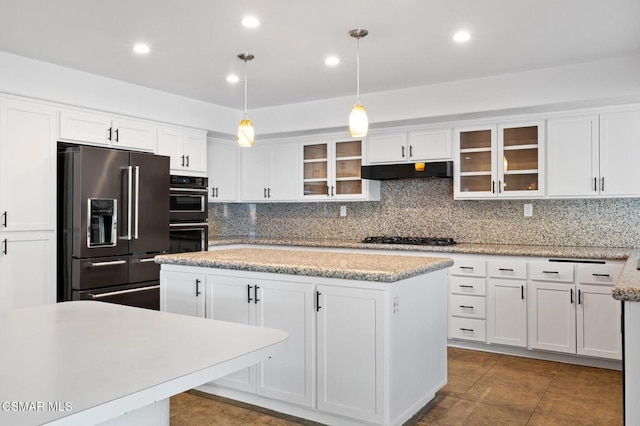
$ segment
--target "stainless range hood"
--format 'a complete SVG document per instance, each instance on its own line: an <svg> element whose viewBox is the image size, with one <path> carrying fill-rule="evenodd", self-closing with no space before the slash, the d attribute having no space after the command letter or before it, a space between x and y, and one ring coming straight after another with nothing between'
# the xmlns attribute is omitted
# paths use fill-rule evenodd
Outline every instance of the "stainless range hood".
<svg viewBox="0 0 640 426"><path fill-rule="evenodd" d="M443 161L441 162L417 163L406 163L382 165L361 166L361 175L362 179L381 180L399 179L412 178L453 178L453 161ZM418 172L420 164L424 164L424 169Z"/></svg>

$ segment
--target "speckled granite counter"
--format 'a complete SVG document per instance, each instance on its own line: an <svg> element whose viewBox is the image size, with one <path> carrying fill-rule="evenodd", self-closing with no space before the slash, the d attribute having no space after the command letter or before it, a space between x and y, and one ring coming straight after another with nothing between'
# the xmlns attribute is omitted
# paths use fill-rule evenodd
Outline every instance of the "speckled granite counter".
<svg viewBox="0 0 640 426"><path fill-rule="evenodd" d="M241 248L215 251L160 255L155 258L156 263L238 270L310 276L391 283L452 266L452 259L408 256L389 256L372 254L338 253L323 251L303 251L253 248Z"/></svg>
<svg viewBox="0 0 640 426"><path fill-rule="evenodd" d="M463 243L449 246L426 246L387 244L367 244L357 241L326 239L291 239L267 238L230 237L209 240L209 245L254 244L265 245L280 245L314 247L368 249L449 253L500 255L509 256L525 256L546 257L623 260L627 258L634 249L626 248L579 247L561 246L515 245L483 244L467 244Z"/></svg>
<svg viewBox="0 0 640 426"><path fill-rule="evenodd" d="M613 297L618 300L623 301L640 302L640 271L637 269L638 261L640 261L640 251L635 251L630 254L618 279L615 287L613 291Z"/></svg>

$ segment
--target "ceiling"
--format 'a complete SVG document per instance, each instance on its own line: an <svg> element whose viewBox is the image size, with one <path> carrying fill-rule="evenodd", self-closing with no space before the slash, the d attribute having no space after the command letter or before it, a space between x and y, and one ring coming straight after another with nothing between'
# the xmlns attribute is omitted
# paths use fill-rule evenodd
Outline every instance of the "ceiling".
<svg viewBox="0 0 640 426"><path fill-rule="evenodd" d="M640 53L640 0L295 0L55 0L0 0L0 50L241 110L244 101L242 81L234 85L224 80L229 73L243 74L243 62L235 56L242 52L254 53L255 59L248 64L249 109L321 99L355 95L355 63L356 41L347 34L351 28L367 28L370 35L361 40L361 91L366 105L366 93L591 61ZM261 27L249 30L239 23L244 15L254 15L261 20ZM451 36L459 29L467 29L473 38L464 45L454 43ZM150 44L151 52L143 56L134 54L131 47L140 40ZM340 57L341 63L331 69L323 61L330 54Z"/></svg>

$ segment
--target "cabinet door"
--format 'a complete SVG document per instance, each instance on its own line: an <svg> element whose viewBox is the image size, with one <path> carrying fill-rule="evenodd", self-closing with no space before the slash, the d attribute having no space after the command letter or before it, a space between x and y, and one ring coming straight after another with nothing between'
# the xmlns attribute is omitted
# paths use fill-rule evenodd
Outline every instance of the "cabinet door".
<svg viewBox="0 0 640 426"><path fill-rule="evenodd" d="M237 197L237 182L238 178L237 173L238 149L236 143L224 141L215 141L209 142L207 151L208 161L209 196L209 202L221 202L236 201Z"/></svg>
<svg viewBox="0 0 640 426"><path fill-rule="evenodd" d="M314 199L327 199L330 194L329 189L330 182L329 177L330 170L329 159L329 143L307 143L302 145L303 169L303 198Z"/></svg>
<svg viewBox="0 0 640 426"><path fill-rule="evenodd" d="M111 129L111 118L107 116L74 111L63 111L60 112L60 140L77 142L98 145L107 146L111 144L110 138L113 134L113 129Z"/></svg>
<svg viewBox="0 0 640 426"><path fill-rule="evenodd" d="M212 275L208 275L206 291L206 318L242 324L255 325L255 294L254 283L250 280L241 278ZM217 380L213 384L232 388L252 393L256 393L255 367L248 367Z"/></svg>
<svg viewBox="0 0 640 426"><path fill-rule="evenodd" d="M399 132L397 133L373 134L368 136L367 147L367 158L369 164L388 163L406 162L409 155L407 151L407 132Z"/></svg>
<svg viewBox="0 0 640 426"><path fill-rule="evenodd" d="M614 359L622 359L621 324L621 303L611 297L612 286L588 285L578 284L577 333L577 354Z"/></svg>
<svg viewBox="0 0 640 426"><path fill-rule="evenodd" d="M330 182L330 193L331 197L346 198L361 198L364 193L364 189L363 182L361 178L361 169L363 154L363 146L361 140L351 140L335 142L332 152L335 159L332 166L332 172L333 182Z"/></svg>
<svg viewBox="0 0 640 426"><path fill-rule="evenodd" d="M317 290L319 294L319 309L317 315L317 374L318 380L317 405L319 410L325 411L369 422L381 422L384 417L383 406L383 391L384 387L383 372L384 323L383 296L382 291L318 285Z"/></svg>
<svg viewBox="0 0 640 426"><path fill-rule="evenodd" d="M413 162L418 161L452 160L452 141L451 139L452 129L432 129L434 130L413 131L409 132L408 147L408 152L409 160Z"/></svg>
<svg viewBox="0 0 640 426"><path fill-rule="evenodd" d="M502 124L498 126L498 151L497 164L498 178L497 191L499 197L530 197L544 195L544 122L539 122L516 123Z"/></svg>
<svg viewBox="0 0 640 426"><path fill-rule="evenodd" d="M254 201L267 201L268 159L268 148L264 146L260 147L253 147L240 149L240 198L243 202Z"/></svg>
<svg viewBox="0 0 640 426"><path fill-rule="evenodd" d="M481 126L456 129L455 134L455 156L459 162L454 171L454 196L459 199L474 198L489 198L498 196L496 164L496 156L497 142L495 126Z"/></svg>
<svg viewBox="0 0 640 426"><path fill-rule="evenodd" d="M55 236L53 232L0 232L0 313L10 309L41 305L56 302Z"/></svg>
<svg viewBox="0 0 640 426"><path fill-rule="evenodd" d="M269 147L269 175L268 198L275 201L286 200L297 200L299 197L299 180L297 172L299 168L299 152L297 143L289 144L276 145Z"/></svg>
<svg viewBox="0 0 640 426"><path fill-rule="evenodd" d="M606 196L619 196L640 195L640 166L640 152L638 148L640 141L640 110L634 111L605 113L600 115L600 194Z"/></svg>
<svg viewBox="0 0 640 426"><path fill-rule="evenodd" d="M547 120L547 195L555 197L593 196L598 194L598 174L599 152L598 115L591 115L551 119Z"/></svg>
<svg viewBox="0 0 640 426"><path fill-rule="evenodd" d="M576 325L575 302L576 296L573 284L530 281L528 285L528 321L529 347L533 348L559 352L576 353Z"/></svg>
<svg viewBox="0 0 640 426"><path fill-rule="evenodd" d="M185 156L185 162L187 170L191 172L197 172L206 173L207 163L207 141L205 133L186 131L184 133L183 148L183 152Z"/></svg>
<svg viewBox="0 0 640 426"><path fill-rule="evenodd" d="M156 149L157 154L168 156L170 157L170 169L179 173L183 172L185 165L185 160L183 152L183 137L182 133L179 129L167 128L159 128L158 130L157 151Z"/></svg>
<svg viewBox="0 0 640 426"><path fill-rule="evenodd" d="M168 312L198 317L203 317L205 313L204 309L205 303L204 290L205 292L205 279L203 274L167 271L160 270L160 310Z"/></svg>
<svg viewBox="0 0 640 426"><path fill-rule="evenodd" d="M56 115L54 110L35 104L9 101L1 103L0 113L0 231L22 231L51 230L55 229L56 205Z"/></svg>
<svg viewBox="0 0 640 426"><path fill-rule="evenodd" d="M156 133L156 128L150 124L131 120L115 119L113 121L114 134L112 138L112 143L114 147L151 152L155 152L157 136Z"/></svg>
<svg viewBox="0 0 640 426"><path fill-rule="evenodd" d="M313 297L314 293L312 284L270 281L257 281L259 301L256 305L256 325L286 331L289 335L286 351L257 365L257 393L264 396L300 405L311 407L313 403L314 378L312 360L314 337L313 328L314 302Z"/></svg>
<svg viewBox="0 0 640 426"><path fill-rule="evenodd" d="M493 343L513 346L526 347L527 343L527 322L525 294L525 281L521 280L495 279L488 279L487 308L487 339L488 343Z"/></svg>

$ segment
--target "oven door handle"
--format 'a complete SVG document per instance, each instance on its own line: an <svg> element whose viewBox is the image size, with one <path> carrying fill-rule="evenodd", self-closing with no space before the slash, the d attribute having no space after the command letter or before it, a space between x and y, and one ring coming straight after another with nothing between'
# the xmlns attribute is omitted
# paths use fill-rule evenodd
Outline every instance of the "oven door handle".
<svg viewBox="0 0 640 426"><path fill-rule="evenodd" d="M138 292L150 290L159 289L161 285L155 285L153 286L144 287L140 288L123 290L104 293L96 294L89 293L92 299L97 299L112 296L118 295Z"/></svg>
<svg viewBox="0 0 640 426"><path fill-rule="evenodd" d="M173 187L169 189L172 194L175 193L185 192L194 193L201 193L205 195L208 195L208 191L206 188L202 189L181 188L175 188Z"/></svg>
<svg viewBox="0 0 640 426"><path fill-rule="evenodd" d="M196 223L190 222L192 223L170 223L169 226L170 228L191 227L199 227L208 226L208 222L200 222Z"/></svg>

